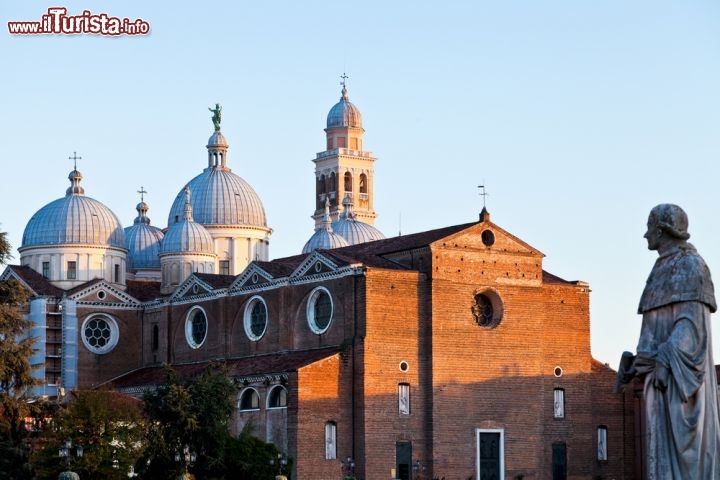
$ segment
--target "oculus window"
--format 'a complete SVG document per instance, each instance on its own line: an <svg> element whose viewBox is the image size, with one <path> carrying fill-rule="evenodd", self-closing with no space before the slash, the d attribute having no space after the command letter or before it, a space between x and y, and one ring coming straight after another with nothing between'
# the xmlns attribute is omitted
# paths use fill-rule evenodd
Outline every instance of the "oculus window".
<svg viewBox="0 0 720 480"><path fill-rule="evenodd" d="M268 316L266 303L261 297L255 296L250 299L246 306L244 314L244 326L245 332L248 338L253 341L257 341L262 338L266 330L268 322Z"/></svg>
<svg viewBox="0 0 720 480"><path fill-rule="evenodd" d="M109 352L114 349L118 342L119 338L119 331L117 323L111 316L104 315L94 315L89 317L83 322L82 329L82 339L85 346L88 350L96 354L104 354Z"/></svg>
<svg viewBox="0 0 720 480"><path fill-rule="evenodd" d="M499 325L503 317L504 309L502 301L497 293L492 290L485 290L475 293L471 308L471 312L477 324L482 327L489 328L494 328Z"/></svg>
<svg viewBox="0 0 720 480"><path fill-rule="evenodd" d="M185 334L187 343L189 344L191 348L196 349L202 345L206 339L208 327L207 317L204 310L200 307L194 307L188 312L185 323Z"/></svg>
<svg viewBox="0 0 720 480"><path fill-rule="evenodd" d="M329 291L322 287L318 287L311 292L307 305L306 313L308 324L312 331L317 334L322 334L327 330L331 322L333 313L333 303Z"/></svg>

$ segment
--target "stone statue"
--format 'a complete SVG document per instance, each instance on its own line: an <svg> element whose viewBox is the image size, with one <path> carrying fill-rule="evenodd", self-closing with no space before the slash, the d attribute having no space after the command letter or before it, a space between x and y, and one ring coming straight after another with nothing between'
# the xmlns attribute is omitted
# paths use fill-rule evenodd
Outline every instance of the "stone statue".
<svg viewBox="0 0 720 480"><path fill-rule="evenodd" d="M209 111L213 112L212 120L214 127L215 130L218 131L220 130L221 118L221 111L222 109L219 103L216 103L214 109L208 107Z"/></svg>
<svg viewBox="0 0 720 480"><path fill-rule="evenodd" d="M661 204L651 210L645 235L650 250L656 250L659 256L649 276L639 304L639 312L642 316L642 326L636 355L626 374L627 380L635 376L644 381L646 479L699 480L720 479L720 427L717 382L711 347L711 313L717 310L709 269L694 247L688 241L688 219L686 213L677 205Z"/></svg>

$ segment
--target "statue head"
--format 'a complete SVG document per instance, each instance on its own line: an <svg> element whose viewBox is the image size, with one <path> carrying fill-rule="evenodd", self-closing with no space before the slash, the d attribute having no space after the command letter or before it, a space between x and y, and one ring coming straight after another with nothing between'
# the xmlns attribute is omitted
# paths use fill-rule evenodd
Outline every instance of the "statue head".
<svg viewBox="0 0 720 480"><path fill-rule="evenodd" d="M644 236L648 241L648 249L655 250L661 249L663 245L670 243L684 242L691 237L688 231L688 218L683 209L676 205L672 204L660 204L653 208L650 213L647 226L648 230Z"/></svg>
<svg viewBox="0 0 720 480"><path fill-rule="evenodd" d="M654 220L657 227L670 236L677 239L686 240L690 238L688 231L688 218L686 212L679 206L672 204L660 204L653 208L650 214L650 219Z"/></svg>

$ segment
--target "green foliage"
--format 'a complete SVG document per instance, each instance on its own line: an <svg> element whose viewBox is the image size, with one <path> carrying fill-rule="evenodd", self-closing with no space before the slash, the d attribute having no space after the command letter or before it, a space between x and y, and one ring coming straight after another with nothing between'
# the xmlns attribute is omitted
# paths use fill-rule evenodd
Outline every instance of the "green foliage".
<svg viewBox="0 0 720 480"><path fill-rule="evenodd" d="M58 456L58 450L67 439L72 440L71 454L74 458L70 466L83 480L121 478L127 478L127 473L142 455L146 428L141 403L130 397L111 391L74 391L72 400L60 410L49 428L45 432L45 445L33 458L38 479L55 479L61 471L67 469ZM83 446L83 457L77 458L77 446Z"/></svg>
<svg viewBox="0 0 720 480"><path fill-rule="evenodd" d="M278 451L274 445L265 442L251 435L251 427L248 423L237 438L231 438L228 444L226 461L228 468L228 472L232 472L232 479L237 480L272 480L280 473L284 474L292 470L292 459L289 459L287 464L281 473L278 463Z"/></svg>
<svg viewBox="0 0 720 480"><path fill-rule="evenodd" d="M144 458L138 464L142 469L141 478L164 479L176 479L183 473L186 465L175 460L176 453L182 452L185 446L196 455L196 461L187 467L189 472L202 479L273 480L278 472L277 451L274 445L266 443L252 436L247 428L237 439L230 435L228 425L233 409L235 388L220 365L211 365L197 377L182 381L172 369L168 368L165 383L145 396L145 411L148 417L147 450Z"/></svg>
<svg viewBox="0 0 720 480"><path fill-rule="evenodd" d="M34 351L34 338L27 335L33 324L24 318L22 311L30 293L15 280L0 282L0 478L29 478L30 468L28 462L29 448L25 418L32 416L32 405L28 402L31 388L39 383L32 375L32 368L28 360ZM9 256L9 245L3 242L5 232L0 232L0 262Z"/></svg>
<svg viewBox="0 0 720 480"><path fill-rule="evenodd" d="M7 237L7 232L2 231L0 234L0 265L3 265L13 258L12 253L12 248Z"/></svg>

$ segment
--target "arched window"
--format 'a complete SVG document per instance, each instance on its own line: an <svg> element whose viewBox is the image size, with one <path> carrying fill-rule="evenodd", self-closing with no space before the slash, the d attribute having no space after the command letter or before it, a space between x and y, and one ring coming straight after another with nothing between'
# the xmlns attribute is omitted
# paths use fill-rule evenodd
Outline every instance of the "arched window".
<svg viewBox="0 0 720 480"><path fill-rule="evenodd" d="M277 386L271 390L268 399L268 408L287 408L287 390L281 386Z"/></svg>
<svg viewBox="0 0 720 480"><path fill-rule="evenodd" d="M159 329L158 325L153 325L152 330L152 351L157 351L159 347Z"/></svg>
<svg viewBox="0 0 720 480"><path fill-rule="evenodd" d="M564 389L560 388L554 388L554 403L553 407L554 413L554 418L565 418L565 404Z"/></svg>
<svg viewBox="0 0 720 480"><path fill-rule="evenodd" d="M238 409L242 411L259 410L259 394L255 389L251 388L247 388L241 393L240 398L238 402Z"/></svg>
<svg viewBox="0 0 720 480"><path fill-rule="evenodd" d="M337 458L337 426L335 422L330 421L325 424L325 460L332 460Z"/></svg>
<svg viewBox="0 0 720 480"><path fill-rule="evenodd" d="M352 192L352 175L349 171L344 174L344 190L347 192Z"/></svg>
<svg viewBox="0 0 720 480"><path fill-rule="evenodd" d="M398 386L398 391L399 413L402 415L410 415L410 385L407 383L399 383Z"/></svg>
<svg viewBox="0 0 720 480"><path fill-rule="evenodd" d="M360 194L367 194L368 192L367 181L367 177L365 173L360 174L359 185L359 190Z"/></svg>
<svg viewBox="0 0 720 480"><path fill-rule="evenodd" d="M333 193L333 195L336 191L336 176L335 172L331 172L330 176L328 178L328 185L327 192L329 193Z"/></svg>
<svg viewBox="0 0 720 480"><path fill-rule="evenodd" d="M597 428L597 461L608 461L607 439L608 430L606 426L602 425Z"/></svg>

